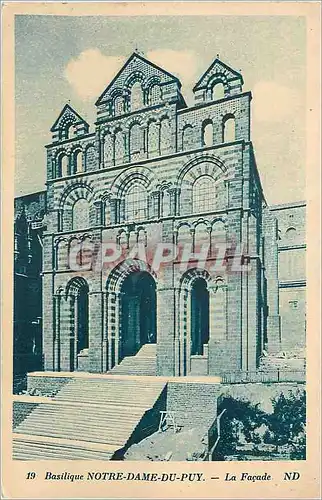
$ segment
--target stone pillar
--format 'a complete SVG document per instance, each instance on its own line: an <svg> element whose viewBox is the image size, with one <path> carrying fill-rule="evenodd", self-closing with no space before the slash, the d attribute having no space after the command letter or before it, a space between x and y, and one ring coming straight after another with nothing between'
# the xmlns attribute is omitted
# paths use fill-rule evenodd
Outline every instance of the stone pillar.
<svg viewBox="0 0 322 500"><path fill-rule="evenodd" d="M61 295L57 294L53 296L53 305L54 327L54 363L53 363L55 371L60 371L60 363L61 349L60 342L61 314Z"/></svg>
<svg viewBox="0 0 322 500"><path fill-rule="evenodd" d="M43 279L42 285L43 289L42 291L43 303L43 336L44 368L47 371L51 371L55 369L54 364L54 313L53 306L52 285L53 275L49 274L44 274Z"/></svg>
<svg viewBox="0 0 322 500"><path fill-rule="evenodd" d="M176 310L175 312L176 297L175 290L169 286L157 286L157 375L172 376L175 374L174 346L175 332L175 324Z"/></svg>
<svg viewBox="0 0 322 500"><path fill-rule="evenodd" d="M209 287L209 331L208 354L208 371L210 375L218 376L223 372L228 371L231 367L231 347L228 336L227 313L227 284L216 284L216 283Z"/></svg>
<svg viewBox="0 0 322 500"><path fill-rule="evenodd" d="M246 366L244 366L244 370L254 372L257 368L260 351L260 300L259 277L261 271L260 268L260 262L257 256L250 259L250 270L243 273L244 279L244 285L245 287L247 282L247 357Z"/></svg>
<svg viewBox="0 0 322 500"><path fill-rule="evenodd" d="M267 343L266 347L269 352L278 352L281 348L281 331L279 309L279 293L278 270L278 254L277 231L277 219L266 209L263 214L264 242L264 250L265 260L264 264L267 283L267 309L268 313L267 320Z"/></svg>
<svg viewBox="0 0 322 500"><path fill-rule="evenodd" d="M94 291L88 293L89 303L89 322L88 326L89 330L89 372L102 372L103 344L102 342L103 338L103 320L104 316L103 305L103 291Z"/></svg>
<svg viewBox="0 0 322 500"><path fill-rule="evenodd" d="M122 325L120 319L120 304L122 293L120 292L107 292L106 297L106 311L105 315L106 321L107 357L106 355L107 360L106 364L107 370L111 370L114 365L118 364L119 360L119 335L121 335Z"/></svg>
<svg viewBox="0 0 322 500"><path fill-rule="evenodd" d="M102 326L103 330L102 335L102 372L104 372L108 371L108 342L107 321L107 292L102 292Z"/></svg>
<svg viewBox="0 0 322 500"><path fill-rule="evenodd" d="M60 328L61 361L60 365L62 371L73 371L75 367L74 351L75 335L75 324L74 320L75 304L75 296L70 296L61 301Z"/></svg>

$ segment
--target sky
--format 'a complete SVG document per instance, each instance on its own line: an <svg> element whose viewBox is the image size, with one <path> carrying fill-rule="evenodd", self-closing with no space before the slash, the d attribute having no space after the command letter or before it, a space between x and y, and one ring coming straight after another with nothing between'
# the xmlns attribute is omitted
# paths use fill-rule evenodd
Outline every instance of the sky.
<svg viewBox="0 0 322 500"><path fill-rule="evenodd" d="M193 105L192 87L218 54L223 62L242 73L244 80L243 91L252 90L252 122L251 138L253 142L259 171L267 201L272 204L303 200L305 193L306 41L305 18L292 16L205 16L80 17L17 15L15 26L16 163L15 168L15 194L18 196L45 189L46 158L45 145L51 142L50 128L67 102L93 126L96 114L95 101L133 51L137 49L147 58L179 77L182 84L182 92L188 105Z"/></svg>

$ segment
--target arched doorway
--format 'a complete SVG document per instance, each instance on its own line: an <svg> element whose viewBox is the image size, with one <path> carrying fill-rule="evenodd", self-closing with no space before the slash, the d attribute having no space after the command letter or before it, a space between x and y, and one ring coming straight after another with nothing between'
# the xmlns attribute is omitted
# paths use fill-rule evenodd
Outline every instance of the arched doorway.
<svg viewBox="0 0 322 500"><path fill-rule="evenodd" d="M121 360L126 356L135 355L143 345L148 343L152 344L156 343L156 290L155 281L151 275L145 271L134 271L127 276L122 285L121 290L121 326L119 348L119 360Z"/></svg>
<svg viewBox="0 0 322 500"><path fill-rule="evenodd" d="M180 376L191 375L208 375L208 348L210 333L214 321L213 308L210 307L211 298L212 280L210 274L204 269L192 268L185 272L181 279L179 291L179 312L178 333L176 347L178 355L176 374ZM212 309L212 316L209 314Z"/></svg>
<svg viewBox="0 0 322 500"><path fill-rule="evenodd" d="M209 337L209 293L207 287L207 282L202 278L197 278L192 285L191 294L191 355L204 355L204 345L208 343Z"/></svg>

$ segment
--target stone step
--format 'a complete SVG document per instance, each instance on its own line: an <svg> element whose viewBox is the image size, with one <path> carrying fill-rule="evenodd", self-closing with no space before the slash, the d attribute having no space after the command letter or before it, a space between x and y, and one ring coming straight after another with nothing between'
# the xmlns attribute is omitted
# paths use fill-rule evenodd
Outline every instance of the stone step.
<svg viewBox="0 0 322 500"><path fill-rule="evenodd" d="M82 423L77 423L76 427L75 426L75 421L66 419L65 417L63 421L55 421L52 417L48 416L39 416L33 420L25 421L24 427L20 427L21 424L16 427L15 430L18 433L20 428L24 429L30 426L36 425L40 425L44 426L51 425L51 427L56 429L61 428L66 429L70 428L72 430L76 428L78 432L84 429L86 432L88 429L88 423L86 427L86 425ZM97 421L95 427L97 429L104 432L115 431L115 432L119 430L124 431L132 429L134 425L136 425L137 420L128 421L124 422L123 420L117 420L104 423Z"/></svg>
<svg viewBox="0 0 322 500"><path fill-rule="evenodd" d="M136 355L136 357L147 356L152 356L156 357L157 345L158 344L154 344L150 343L152 344L144 344L141 348Z"/></svg>
<svg viewBox="0 0 322 500"><path fill-rule="evenodd" d="M63 454L58 447L50 448L41 441L52 440L68 440L72 445L76 442L80 443L113 446L117 450L125 448L129 440L145 413L153 407L166 385L167 380L159 381L151 380L151 384L145 377L131 380L126 379L100 378L89 378L77 376L65 384L56 395L48 403L42 398L37 406L15 429L16 435L34 437L33 444L16 445L15 456L21 458L25 455L29 459L37 459L43 451L44 455L48 460L59 456L63 459ZM82 446L78 446L77 457L82 457ZM66 451L66 457L74 457L73 451ZM84 456L88 457L90 452L86 452Z"/></svg>
<svg viewBox="0 0 322 500"><path fill-rule="evenodd" d="M109 420L114 417L119 419L120 418L124 419L124 420L137 418L141 415L143 410L132 412L132 408L127 411L118 409L113 407L106 407L106 411L100 409L99 411L95 411L95 408L84 408L81 413L82 417L89 417L95 419L100 419L105 418ZM74 416L78 408L72 407L65 407L62 411L62 408L58 405L41 405L41 413L39 408L39 411L35 414L50 414L53 418L57 414L71 415Z"/></svg>
<svg viewBox="0 0 322 500"><path fill-rule="evenodd" d="M119 446L119 448L122 448L131 435L126 433L124 435L104 437L99 434L90 434L82 435L80 440L78 433L72 434L69 432L60 431L59 433L48 429L44 431L40 428L36 427L34 428L29 428L27 432L22 432L22 434L37 435L42 435L45 437L52 437L63 438L67 439L83 441L85 442L106 444L109 445L114 444Z"/></svg>
<svg viewBox="0 0 322 500"><path fill-rule="evenodd" d="M73 442L68 443L68 440L50 438L46 438L41 436L35 436L36 440L29 439L34 436L19 436L15 435L13 439L13 455L14 459L30 460L31 459L44 459L75 460L79 459L90 460L110 460L117 448L116 446L110 447L107 446L105 451L102 446L96 448L92 446L90 450L86 443L78 443L78 446L73 445Z"/></svg>
<svg viewBox="0 0 322 500"><path fill-rule="evenodd" d="M137 405L133 399L137 396L132 393L131 397L126 397L118 398L115 395L115 399L109 398L100 397L98 394L96 397L96 402L102 405L107 406L116 406L132 408L132 409L139 408L143 408L153 402L156 396L155 395L151 398L138 398ZM62 401L80 403L80 402L89 403L93 400L93 394L82 394L68 393L63 395L56 399L57 401L62 400Z"/></svg>

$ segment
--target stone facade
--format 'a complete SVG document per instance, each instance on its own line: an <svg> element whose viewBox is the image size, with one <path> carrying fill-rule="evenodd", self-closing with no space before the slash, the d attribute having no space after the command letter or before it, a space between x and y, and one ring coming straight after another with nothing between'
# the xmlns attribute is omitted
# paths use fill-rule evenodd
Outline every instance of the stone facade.
<svg viewBox="0 0 322 500"><path fill-rule="evenodd" d="M96 102L97 116L95 131L90 132L88 123L67 104L52 127L52 141L47 147L47 229L43 236L43 347L45 358L45 370L107 372L126 356L134 355L144 343L156 343L158 375L174 376L193 375L219 375L224 372L256 371L265 345L273 351L279 350L282 342L292 342L292 333L281 336L279 294L284 288L278 274L283 249L277 237L277 222L282 225L282 209L269 209L265 203L250 135L251 93L242 91L243 80L241 75L216 59L194 87L195 104L188 108L180 91L181 85L177 78L134 53ZM97 266L94 261L104 244L113 244L122 256L112 264ZM175 258L158 268L153 265L158 242L175 249ZM70 254L74 247L77 266L71 265ZM281 323L289 324L285 315ZM130 253L134 247L139 253Z"/></svg>
<svg viewBox="0 0 322 500"><path fill-rule="evenodd" d="M271 207L271 212L277 220L278 234L278 262L279 310L281 318L281 346L283 350L288 351L295 348L300 349L305 348L306 319L306 239L305 234L306 204L302 202L279 205Z"/></svg>

